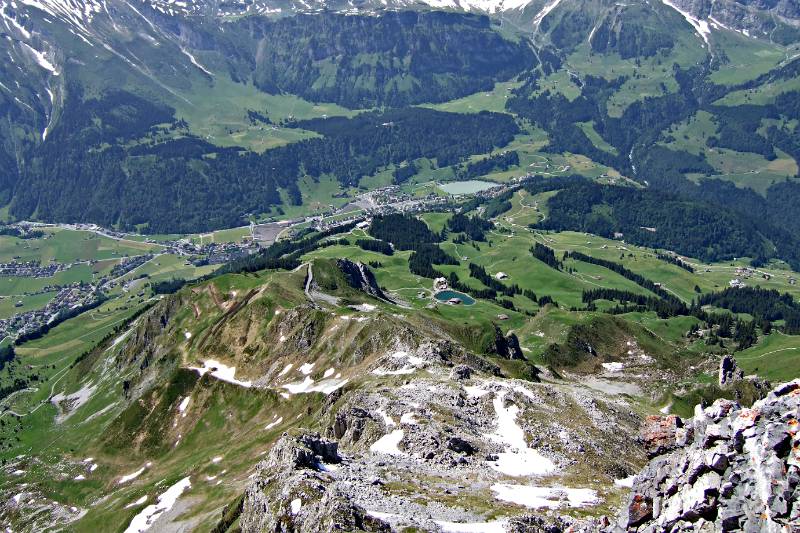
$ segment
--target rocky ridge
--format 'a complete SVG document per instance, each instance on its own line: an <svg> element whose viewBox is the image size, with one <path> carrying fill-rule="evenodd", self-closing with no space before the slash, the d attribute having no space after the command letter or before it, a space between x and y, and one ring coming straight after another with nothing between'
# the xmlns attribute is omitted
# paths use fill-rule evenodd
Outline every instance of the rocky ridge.
<svg viewBox="0 0 800 533"><path fill-rule="evenodd" d="M636 477L626 507L613 531L751 531L782 532L797 531L800 526L800 424L797 419L800 405L800 379L777 387L765 398L746 408L727 400L718 400L706 408L696 406L694 418L684 422L678 417L652 417L645 426L643 440L655 457Z"/></svg>

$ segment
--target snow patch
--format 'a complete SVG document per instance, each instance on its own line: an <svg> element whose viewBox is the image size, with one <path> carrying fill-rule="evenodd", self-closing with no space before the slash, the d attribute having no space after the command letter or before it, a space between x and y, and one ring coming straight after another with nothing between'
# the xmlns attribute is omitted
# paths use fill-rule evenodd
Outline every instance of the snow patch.
<svg viewBox="0 0 800 533"><path fill-rule="evenodd" d="M693 27L707 45L709 44L709 38L711 31L707 21L698 19L694 17L688 12L682 10L669 0L661 0L664 4L672 8L683 16L688 23Z"/></svg>
<svg viewBox="0 0 800 533"><path fill-rule="evenodd" d="M146 494L135 501L125 506L125 509L127 509L135 507L143 504L147 501L148 497Z"/></svg>
<svg viewBox="0 0 800 533"><path fill-rule="evenodd" d="M305 375L310 375L313 370L314 364L315 363L307 363L300 366L299 371Z"/></svg>
<svg viewBox="0 0 800 533"><path fill-rule="evenodd" d="M192 54L185 49L181 48L181 52L188 57L191 63L200 70L213 78L213 74L209 71L201 64L200 64ZM231 293L235 296L235 291Z"/></svg>
<svg viewBox="0 0 800 533"><path fill-rule="evenodd" d="M283 386L290 394L318 392L328 395L334 392L345 385L350 380L337 378L333 379L327 379L316 382L311 378L307 376L302 382L291 383Z"/></svg>
<svg viewBox="0 0 800 533"><path fill-rule="evenodd" d="M29 50L34 57L36 61L41 67L50 72L55 76L58 76L60 73L54 65L45 57L44 53L37 50L29 45L25 43L20 43Z"/></svg>
<svg viewBox="0 0 800 533"><path fill-rule="evenodd" d="M189 476L179 481L174 485L169 488L157 498L157 503L146 507L132 519L125 533L140 533L149 529L161 514L171 509L184 491L191 487L191 481Z"/></svg>
<svg viewBox="0 0 800 533"><path fill-rule="evenodd" d="M219 380L247 388L249 388L253 385L251 381L242 381L235 379L236 368L225 365L213 359L204 361L204 367L189 367L189 369L197 371L200 376L202 376L209 371L211 376Z"/></svg>
<svg viewBox="0 0 800 533"><path fill-rule="evenodd" d="M294 499L290 502L291 512L294 515L298 514L302 507L302 500L299 498L295 498L297 499Z"/></svg>
<svg viewBox="0 0 800 533"><path fill-rule="evenodd" d="M556 465L549 459L538 452L528 447L523 429L515 422L520 409L514 404L504 408L505 391L494 396L493 404L497 417L497 430L493 433L485 436L491 440L507 446L507 451L498 454L498 460L491 464L492 468L506 475L513 476L548 475L556 471Z"/></svg>
<svg viewBox="0 0 800 533"><path fill-rule="evenodd" d="M288 363L284 368L278 375L279 377L284 375L290 371L292 369L293 365L292 363Z"/></svg>
<svg viewBox="0 0 800 533"><path fill-rule="evenodd" d="M133 480L137 478L149 467L150 463L148 463L138 470L130 474L122 476L118 481L117 484L123 484Z"/></svg>
<svg viewBox="0 0 800 533"><path fill-rule="evenodd" d="M632 488L634 480L636 476L632 475L625 478L619 479L614 479L614 485L620 487L628 488Z"/></svg>
<svg viewBox="0 0 800 533"><path fill-rule="evenodd" d="M403 456L407 455L397 447L404 436L404 431L401 429L397 429L383 436L370 446L370 451L374 453L381 453L391 455Z"/></svg>
<svg viewBox="0 0 800 533"><path fill-rule="evenodd" d="M506 521L502 521L484 522L461 523L442 521L434 521L441 528L444 533L506 533Z"/></svg>
<svg viewBox="0 0 800 533"><path fill-rule="evenodd" d="M542 487L497 483L491 487L497 499L531 508L542 508L555 509L564 505L575 508L593 504L599 501L596 491L589 489L578 489L562 487Z"/></svg>
<svg viewBox="0 0 800 533"><path fill-rule="evenodd" d="M552 0L546 4L539 13L535 16L533 20L533 24L534 28L538 28L541 23L543 19L547 15L560 4L561 0Z"/></svg>
<svg viewBox="0 0 800 533"><path fill-rule="evenodd" d="M387 427L393 427L397 425L391 417L391 416L386 413L383 409L378 409L377 412L384 422Z"/></svg>
<svg viewBox="0 0 800 533"><path fill-rule="evenodd" d="M181 402L178 407L178 412L182 413L182 417L183 417L187 416L185 412L190 402L191 398L190 396L186 396Z"/></svg>
<svg viewBox="0 0 800 533"><path fill-rule="evenodd" d="M280 417L275 420L269 423L265 426L265 430L269 430L283 422L283 417Z"/></svg>
<svg viewBox="0 0 800 533"><path fill-rule="evenodd" d="M401 424L416 425L418 424L418 422L415 418L415 414L410 412L402 415L400 421Z"/></svg>
<svg viewBox="0 0 800 533"><path fill-rule="evenodd" d="M611 372L618 372L622 371L624 367L623 363L617 362L611 362L607 363L602 363L602 366L606 371Z"/></svg>

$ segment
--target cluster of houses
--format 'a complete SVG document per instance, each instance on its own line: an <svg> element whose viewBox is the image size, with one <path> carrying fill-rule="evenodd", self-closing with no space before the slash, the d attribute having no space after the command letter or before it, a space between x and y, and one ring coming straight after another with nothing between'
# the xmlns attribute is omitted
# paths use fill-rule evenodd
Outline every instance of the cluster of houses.
<svg viewBox="0 0 800 533"><path fill-rule="evenodd" d="M187 239L181 239L181 240L169 242L166 251L164 252L182 256L188 256L188 262L196 266L201 266L211 264L221 264L250 255L259 249L259 244L250 239L239 242L231 242L196 244Z"/></svg>
<svg viewBox="0 0 800 533"><path fill-rule="evenodd" d="M42 326L52 323L65 313L90 304L97 301L101 296L101 292L95 285L75 283L60 289L56 295L42 308L18 314L8 318L0 319L0 338L8 336L12 338L39 330Z"/></svg>
<svg viewBox="0 0 800 533"><path fill-rule="evenodd" d="M61 271L65 270L71 266L70 264L52 262L43 266L39 261L29 261L23 262L13 261L8 263L0 263L0 277L25 277L40 278L51 277Z"/></svg>
<svg viewBox="0 0 800 533"><path fill-rule="evenodd" d="M137 268L153 258L153 254L146 254L130 257L123 257L118 264L113 267L110 273L110 277L114 278L122 276L131 271Z"/></svg>

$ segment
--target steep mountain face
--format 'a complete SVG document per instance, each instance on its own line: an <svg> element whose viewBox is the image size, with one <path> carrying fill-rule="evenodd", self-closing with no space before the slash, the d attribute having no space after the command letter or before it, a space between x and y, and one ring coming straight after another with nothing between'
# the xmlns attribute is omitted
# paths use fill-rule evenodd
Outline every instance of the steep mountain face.
<svg viewBox="0 0 800 533"><path fill-rule="evenodd" d="M674 0L666 3L681 11L694 26L704 33L709 32L713 29L728 28L748 36L756 37L782 44L796 42L800 33L800 8L797 3L787 0Z"/></svg>
<svg viewBox="0 0 800 533"><path fill-rule="evenodd" d="M268 23L262 20L246 20L231 29L238 33L250 33L256 47L253 78L256 86L267 92L289 92L313 101L331 101L353 108L388 105L393 107L424 102L441 102L493 87L494 81L507 79L535 65L534 52L524 43L514 43L506 40L493 30L487 17L470 17L440 12L426 13L404 12L375 17L304 15Z"/></svg>
<svg viewBox="0 0 800 533"><path fill-rule="evenodd" d="M361 186L361 180L425 158L434 166L454 166L507 145L524 132L518 117L546 130L549 152L582 154L598 165L644 183L672 183L690 174L731 174L698 158L679 157L681 168L663 168L665 130L701 111L715 113L722 126L705 142L707 147L757 152L772 161L780 149L790 160L799 149L792 113L766 110L758 116L712 109L711 103L727 94L793 78L792 48L776 44L797 42L793 9L784 3L724 4L569 0L525 3L392 6L245 2L238 3L96 2L3 2L0 49L0 198L13 218L95 223L152 232L199 231L239 225L248 214L263 215L283 204L302 204L301 179L333 178L344 188ZM481 114L476 118L432 113L421 121L439 126L432 141L396 127L392 115L420 120L419 111L391 111L378 124L385 129L374 135L374 114L346 121L347 130L319 123L326 119L337 125L360 110L437 103L491 91L499 81L523 83L496 97L492 110L506 112L501 118ZM767 45L775 61L774 70L741 86L710 83L720 66L735 65L742 45L754 54ZM776 165L786 178L793 168L788 160ZM615 72L598 65L621 62ZM475 130L488 132L477 139L467 139ZM450 131L461 134L448 145Z"/></svg>

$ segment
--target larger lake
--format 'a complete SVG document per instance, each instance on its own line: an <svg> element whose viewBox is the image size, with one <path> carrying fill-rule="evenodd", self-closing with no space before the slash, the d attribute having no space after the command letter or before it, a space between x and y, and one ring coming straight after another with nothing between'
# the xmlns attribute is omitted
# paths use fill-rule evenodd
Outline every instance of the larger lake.
<svg viewBox="0 0 800 533"><path fill-rule="evenodd" d="M467 194L472 194L500 186L500 184L492 182L477 180L466 180L468 181L449 182L440 184L438 187L448 194L456 195Z"/></svg>

